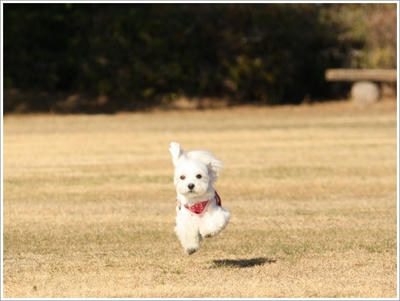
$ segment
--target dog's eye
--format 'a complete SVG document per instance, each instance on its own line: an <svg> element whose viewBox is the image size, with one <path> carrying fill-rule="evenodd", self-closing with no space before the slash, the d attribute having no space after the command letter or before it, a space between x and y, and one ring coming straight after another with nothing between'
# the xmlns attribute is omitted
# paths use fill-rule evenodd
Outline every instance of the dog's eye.
<svg viewBox="0 0 400 301"><path fill-rule="evenodd" d="M196 177L196 178L201 179L202 177L202 175L201 174L197 174Z"/></svg>
<svg viewBox="0 0 400 301"><path fill-rule="evenodd" d="M184 180L185 178L184 174L183 176L182 174L180 177L181 180Z"/></svg>

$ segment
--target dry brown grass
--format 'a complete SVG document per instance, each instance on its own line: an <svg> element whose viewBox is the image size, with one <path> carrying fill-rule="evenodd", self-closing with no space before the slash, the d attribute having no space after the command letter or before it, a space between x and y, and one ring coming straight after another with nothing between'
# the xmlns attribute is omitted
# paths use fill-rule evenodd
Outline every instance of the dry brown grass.
<svg viewBox="0 0 400 301"><path fill-rule="evenodd" d="M226 109L213 111L167 112L88 116L5 116L4 140L4 297L253 297L396 297L396 101L385 101L372 106L361 108L343 102L295 107ZM204 241L200 251L191 256L185 256L173 232L175 213L175 199L168 145L171 140L179 141L186 149L201 148L211 149L226 165L217 186L223 203L232 213L231 224L218 236Z"/></svg>

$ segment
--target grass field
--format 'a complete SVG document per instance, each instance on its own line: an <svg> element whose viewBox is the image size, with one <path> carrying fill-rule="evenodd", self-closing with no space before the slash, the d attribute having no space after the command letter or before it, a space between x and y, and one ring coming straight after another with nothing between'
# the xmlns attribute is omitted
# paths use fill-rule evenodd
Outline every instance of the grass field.
<svg viewBox="0 0 400 301"><path fill-rule="evenodd" d="M357 297L361 298L396 297L396 245L396 102L392 99L367 107L356 107L346 102L270 108L237 108L233 109L84 116L31 115L25 116L8 115L4 119L4 279L3 296L8 298L33 297L131 298L136 297L206 297L210 298L283 297ZM216 186L224 205L232 212L231 222L219 236L204 240L198 252L190 256L185 255L173 231L175 220L175 193L172 181L172 165L167 145L173 140L180 142L185 149L205 148L213 151L224 163L225 167Z"/></svg>

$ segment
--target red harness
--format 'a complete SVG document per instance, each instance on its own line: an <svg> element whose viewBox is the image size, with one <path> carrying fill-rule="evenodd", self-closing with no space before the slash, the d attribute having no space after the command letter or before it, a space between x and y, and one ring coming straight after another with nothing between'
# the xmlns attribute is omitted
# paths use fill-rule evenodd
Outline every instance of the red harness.
<svg viewBox="0 0 400 301"><path fill-rule="evenodd" d="M189 207L188 205L185 205L185 208L192 212L196 214L201 214L207 206L208 204L211 200L206 200L208 201L199 202ZM215 190L215 197L217 206L221 206L221 199L217 192Z"/></svg>

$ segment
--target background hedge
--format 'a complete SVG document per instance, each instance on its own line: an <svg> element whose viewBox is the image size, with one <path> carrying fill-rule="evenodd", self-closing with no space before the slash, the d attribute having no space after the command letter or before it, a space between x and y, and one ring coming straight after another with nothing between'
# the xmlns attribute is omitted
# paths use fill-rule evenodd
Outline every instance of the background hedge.
<svg viewBox="0 0 400 301"><path fill-rule="evenodd" d="M167 104L178 96L227 98L233 103L279 104L299 103L305 99L322 99L334 96L332 91L324 80L324 69L335 67L396 67L396 8L394 4L250 4L8 4L4 5L4 82L6 94L4 101L4 112L16 111L113 112L120 110L137 110ZM378 33L372 42L368 40L369 34L382 25L386 24L385 37ZM371 16L384 16L375 20L375 25L371 26Z"/></svg>

